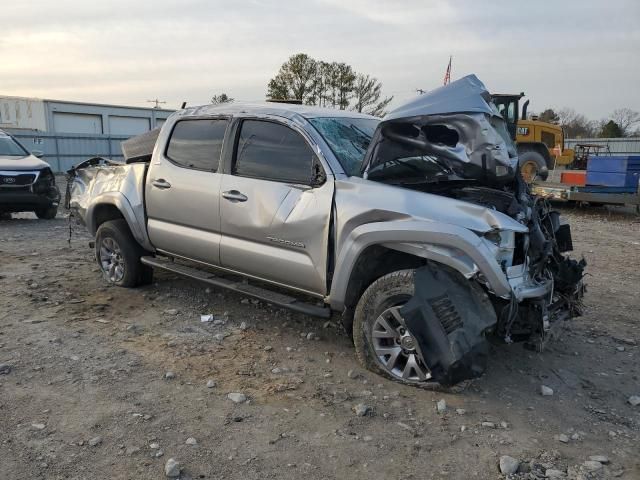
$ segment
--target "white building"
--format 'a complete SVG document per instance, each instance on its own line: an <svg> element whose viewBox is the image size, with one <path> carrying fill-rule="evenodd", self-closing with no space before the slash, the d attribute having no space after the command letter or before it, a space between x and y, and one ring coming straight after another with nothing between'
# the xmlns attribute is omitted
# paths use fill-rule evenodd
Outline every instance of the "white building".
<svg viewBox="0 0 640 480"><path fill-rule="evenodd" d="M55 171L64 171L80 161L93 156L100 156L117 159L122 157L120 146L121 141L161 126L174 110L87 103L0 95L0 128L12 134L29 150L40 150Z"/></svg>

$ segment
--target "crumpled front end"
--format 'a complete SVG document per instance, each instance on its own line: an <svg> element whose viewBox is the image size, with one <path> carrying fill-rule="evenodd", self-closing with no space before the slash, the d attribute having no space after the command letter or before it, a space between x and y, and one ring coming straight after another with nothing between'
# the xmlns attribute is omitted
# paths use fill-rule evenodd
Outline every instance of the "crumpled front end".
<svg viewBox="0 0 640 480"><path fill-rule="evenodd" d="M473 306L459 294L463 287L434 272L422 271L415 277L415 296L404 312L434 379L449 384L479 375L486 366L486 341L491 337L507 342L523 341L539 351L550 336L553 326L564 320L581 314L585 260L577 261L566 255L573 249L570 229L544 199L532 195L519 172L515 147L507 132L505 123L491 102L491 95L475 76L470 76L417 98L389 114L380 124L365 156L362 175L370 180L457 200L483 207L485 214L498 212L509 218L490 230L475 228L475 219L461 220L456 214L462 207L450 210L450 222L474 232L481 240L477 248L490 261L469 275L459 276L481 286L493 307L489 313L478 299ZM457 296L459 301L452 301L441 320L434 305ZM446 329L451 308L456 309L457 326L450 331ZM424 197L424 203L434 203L433 197ZM447 210L435 214L447 215ZM436 298L434 292L442 290Z"/></svg>

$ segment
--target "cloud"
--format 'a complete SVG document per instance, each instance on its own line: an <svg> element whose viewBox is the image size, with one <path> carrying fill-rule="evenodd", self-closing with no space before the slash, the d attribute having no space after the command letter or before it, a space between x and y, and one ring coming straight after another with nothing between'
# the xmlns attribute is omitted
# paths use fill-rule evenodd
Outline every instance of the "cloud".
<svg viewBox="0 0 640 480"><path fill-rule="evenodd" d="M596 119L623 105L640 111L640 100L637 88L640 72L637 53L640 49L640 32L634 24L640 16L640 3L634 0L545 2L517 5L507 2L396 0L273 0L231 1L181 0L87 2L79 0L31 0L3 9L3 33L0 39L2 66L0 94L7 94L114 103L145 105L146 99L158 97L177 107L185 99L191 104L207 102L213 93L225 92L238 99L263 100L268 80L291 54L303 51L319 59L343 61L382 80L386 95L394 94L397 102L415 94L415 88L434 88L441 84L449 54L453 56L453 77L476 72L492 90L507 92L526 91L536 111L548 106L570 106Z"/></svg>

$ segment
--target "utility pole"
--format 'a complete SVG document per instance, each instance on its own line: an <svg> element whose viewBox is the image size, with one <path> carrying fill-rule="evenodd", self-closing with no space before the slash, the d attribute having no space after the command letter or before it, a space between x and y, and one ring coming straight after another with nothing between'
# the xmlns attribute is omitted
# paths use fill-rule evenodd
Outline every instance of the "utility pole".
<svg viewBox="0 0 640 480"><path fill-rule="evenodd" d="M153 108L157 109L161 109L160 104L164 104L168 103L165 101L161 101L157 98L152 100L147 100L147 103L155 103L154 107Z"/></svg>

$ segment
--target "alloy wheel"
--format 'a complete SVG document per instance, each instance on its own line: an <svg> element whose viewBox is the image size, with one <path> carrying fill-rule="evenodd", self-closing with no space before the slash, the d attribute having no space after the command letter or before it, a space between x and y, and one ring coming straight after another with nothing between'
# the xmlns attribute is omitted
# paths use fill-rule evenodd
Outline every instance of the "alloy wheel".
<svg viewBox="0 0 640 480"><path fill-rule="evenodd" d="M388 308L382 312L374 322L372 330L372 342L376 357L381 366L391 375L403 381L412 383L428 381L431 375L423 360L416 341L409 331L400 313L401 305Z"/></svg>
<svg viewBox="0 0 640 480"><path fill-rule="evenodd" d="M119 244L111 237L104 237L100 245L99 254L99 263L104 274L111 283L116 283L122 280L125 274L125 263Z"/></svg>

